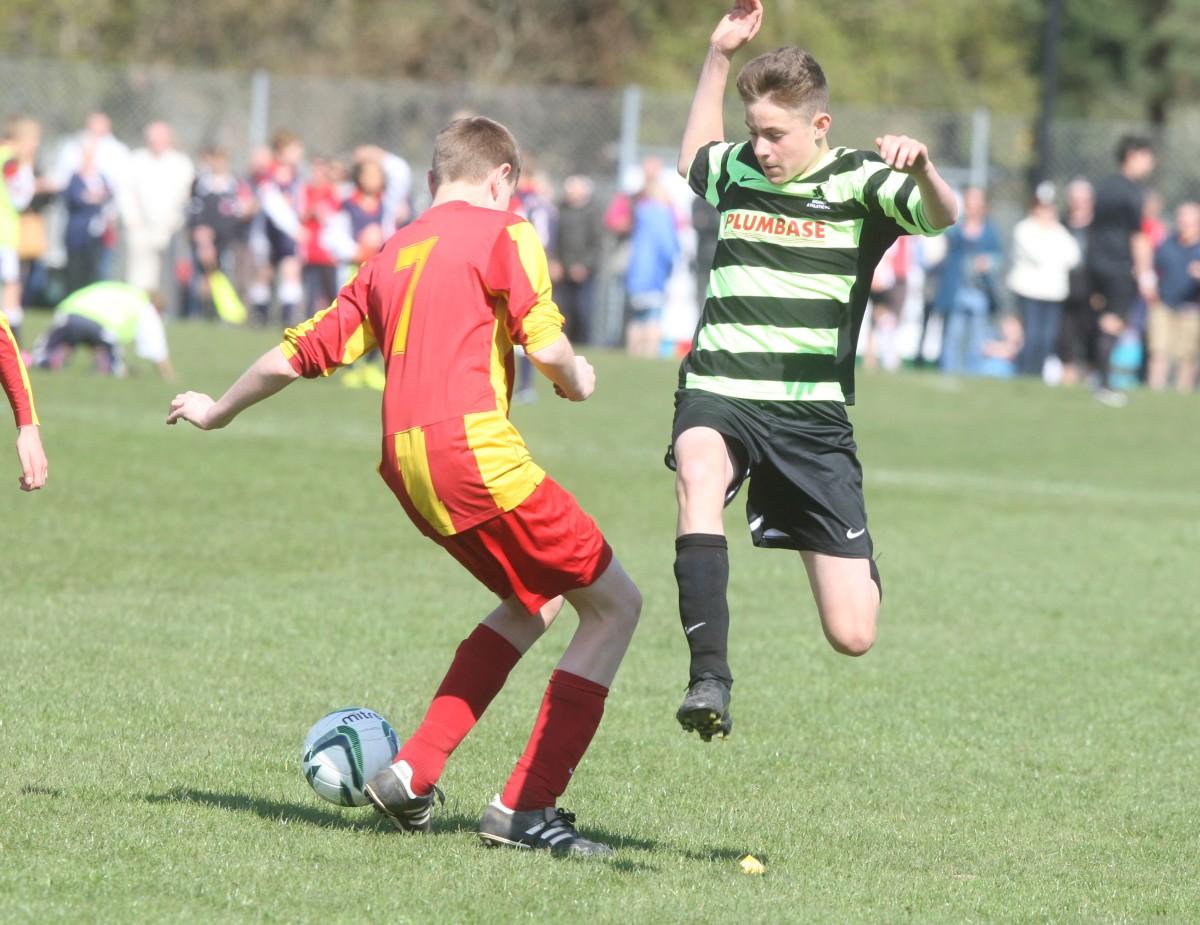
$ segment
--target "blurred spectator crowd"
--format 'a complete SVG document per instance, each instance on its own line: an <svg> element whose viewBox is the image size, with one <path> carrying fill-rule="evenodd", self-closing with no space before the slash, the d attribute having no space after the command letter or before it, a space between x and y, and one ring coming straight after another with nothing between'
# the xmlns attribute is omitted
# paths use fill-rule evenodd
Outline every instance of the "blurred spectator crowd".
<svg viewBox="0 0 1200 925"><path fill-rule="evenodd" d="M151 293L169 318L242 320L223 310L230 292L252 324L289 326L329 304L356 267L429 202L427 192L403 156L365 143L336 158L307 156L302 137L282 130L239 166L218 146L190 155L177 147L169 123L148 123L136 148L115 137L108 116L95 111L79 131L42 152L39 123L24 116L10 121L0 146L0 267L4 310L19 333L24 306L52 306L98 281L120 280ZM1122 405L1126 389L1141 381L1156 389L1195 390L1200 339L1200 203L1176 203L1170 225L1163 219L1163 200L1147 185L1155 169L1153 148L1143 139L1125 138L1113 176L1037 186L1025 216L1006 234L992 222L985 189L964 189L960 222L941 238L900 238L883 258L871 284L870 310L859 350L866 366L892 372L907 363L937 367L950 375L1037 376L1051 384L1088 382L1105 404ZM719 232L717 214L655 156L625 170L611 195L600 196L596 179L577 173L555 181L527 155L513 207L534 225L546 249L556 296L573 343L623 344L633 356L654 357L687 351L707 289L707 275ZM518 383L518 396L532 397L527 368Z"/></svg>
<svg viewBox="0 0 1200 925"><path fill-rule="evenodd" d="M1052 385L1087 384L1101 403L1124 406L1127 390L1137 384L1194 392L1200 351L1200 203L1176 202L1171 221L1164 218L1164 200L1150 185L1156 165L1150 140L1128 135L1117 144L1114 173L1098 178L1076 177L1060 191L1048 182L1037 185L1026 212L1006 236L991 219L986 189L965 188L958 224L938 239L903 238L886 254L873 280L871 328L864 339L866 365L896 370L901 362L896 318L908 307L911 332L908 355L918 365L935 365L948 374L1004 377L1035 376Z"/></svg>

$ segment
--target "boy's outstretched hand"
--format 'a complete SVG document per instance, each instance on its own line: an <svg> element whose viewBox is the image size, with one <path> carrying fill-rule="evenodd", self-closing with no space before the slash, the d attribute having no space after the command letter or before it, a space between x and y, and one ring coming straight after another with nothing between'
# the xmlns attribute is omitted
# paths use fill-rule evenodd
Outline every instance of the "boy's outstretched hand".
<svg viewBox="0 0 1200 925"><path fill-rule="evenodd" d="M187 421L202 430L214 429L214 425L211 421L211 410L216 402L206 394L189 391L177 395L172 401L166 423L173 426L180 420Z"/></svg>
<svg viewBox="0 0 1200 925"><path fill-rule="evenodd" d="M22 475L18 477L21 490L28 492L40 489L45 485L48 473L48 463L40 439L39 427L35 424L19 427L16 445L18 457L22 470Z"/></svg>
<svg viewBox="0 0 1200 925"><path fill-rule="evenodd" d="M910 137L901 135L885 135L875 139L876 146L882 158L894 169L902 173L913 174L925 171L930 164L926 145Z"/></svg>
<svg viewBox="0 0 1200 925"><path fill-rule="evenodd" d="M755 37L762 23L763 9L762 0L735 0L733 7L721 20L712 34L710 41L711 46L729 57Z"/></svg>

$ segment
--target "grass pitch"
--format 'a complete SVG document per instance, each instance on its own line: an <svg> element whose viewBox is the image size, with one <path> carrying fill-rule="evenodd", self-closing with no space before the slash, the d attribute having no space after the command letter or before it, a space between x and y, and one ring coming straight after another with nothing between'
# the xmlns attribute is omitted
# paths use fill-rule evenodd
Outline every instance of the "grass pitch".
<svg viewBox="0 0 1200 925"><path fill-rule="evenodd" d="M675 612L672 479L662 466L675 368L594 351L601 389L584 406L543 398L514 414L537 459L593 512L646 597L643 622L610 697L605 721L565 800L586 832L618 846L617 860L589 864L480 848L472 828L522 749L547 677L575 622L569 611L523 663L442 778L448 801L432 837L403 837L366 810L339 809L317 799L299 773L300 738L317 716L348 703L370 706L406 733L416 724L457 643L493 602L450 558L415 532L374 470L379 448L377 396L326 382L297 384L218 434L162 426L172 388L148 377L117 382L90 376L83 361L58 377L33 373L52 474L45 492L21 497L11 450L0 458L5 551L0 608L6 667L0 682L0 922L744 922L1195 921L1200 912L1200 760L1198 408L1195 397L1137 395L1124 412L1033 383L961 382L925 375L863 376L854 415L886 594L878 646L862 661L836 656L823 641L797 555L750 548L739 501L730 511L735 737L709 746L681 734L672 719L686 676L686 651ZM179 325L170 331L183 386L218 392L272 340L265 333ZM764 876L744 875L737 860L748 851L767 862Z"/></svg>

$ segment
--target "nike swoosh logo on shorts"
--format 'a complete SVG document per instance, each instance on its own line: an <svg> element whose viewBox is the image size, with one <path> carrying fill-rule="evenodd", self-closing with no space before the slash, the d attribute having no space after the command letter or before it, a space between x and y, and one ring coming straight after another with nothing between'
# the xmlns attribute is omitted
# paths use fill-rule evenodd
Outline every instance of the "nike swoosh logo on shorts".
<svg viewBox="0 0 1200 925"><path fill-rule="evenodd" d="M706 625L706 621L695 624L689 627L685 628L685 636L690 636L691 632L701 627L701 626Z"/></svg>
<svg viewBox="0 0 1200 925"><path fill-rule="evenodd" d="M865 533L865 528L862 528L856 531L848 528L846 534L846 538L852 540L857 538Z"/></svg>

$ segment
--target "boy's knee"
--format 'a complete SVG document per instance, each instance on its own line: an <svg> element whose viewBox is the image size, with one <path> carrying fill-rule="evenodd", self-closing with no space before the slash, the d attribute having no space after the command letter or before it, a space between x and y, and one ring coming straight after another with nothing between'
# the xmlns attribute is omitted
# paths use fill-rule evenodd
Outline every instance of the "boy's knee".
<svg viewBox="0 0 1200 925"><path fill-rule="evenodd" d="M639 621L643 603L642 593L628 576L624 576L624 580L617 589L606 615L613 632L631 636Z"/></svg>
<svg viewBox="0 0 1200 925"><path fill-rule="evenodd" d="M712 465L710 461L702 456L696 455L677 460L676 479L676 492L678 500L682 502L713 490L719 491L721 487L721 472L719 468Z"/></svg>
<svg viewBox="0 0 1200 925"><path fill-rule="evenodd" d="M831 646L841 654L853 657L859 657L865 654L874 646L877 634L877 609L873 607L868 611L857 611L833 615L833 618L826 621L826 636Z"/></svg>
<svg viewBox="0 0 1200 925"><path fill-rule="evenodd" d="M643 600L640 591L625 572L621 572L598 593L593 593L582 599L571 598L581 619L596 620L610 632L615 633L632 634L640 618Z"/></svg>
<svg viewBox="0 0 1200 925"><path fill-rule="evenodd" d="M868 630L857 630L829 635L829 640L832 647L841 654L853 657L859 657L866 654L873 646L876 636L873 626Z"/></svg>
<svg viewBox="0 0 1200 925"><path fill-rule="evenodd" d="M627 579L627 587L623 588L621 594L621 601L618 609L621 616L622 623L627 626L631 633L639 621L643 605L643 598L641 592L631 580Z"/></svg>

